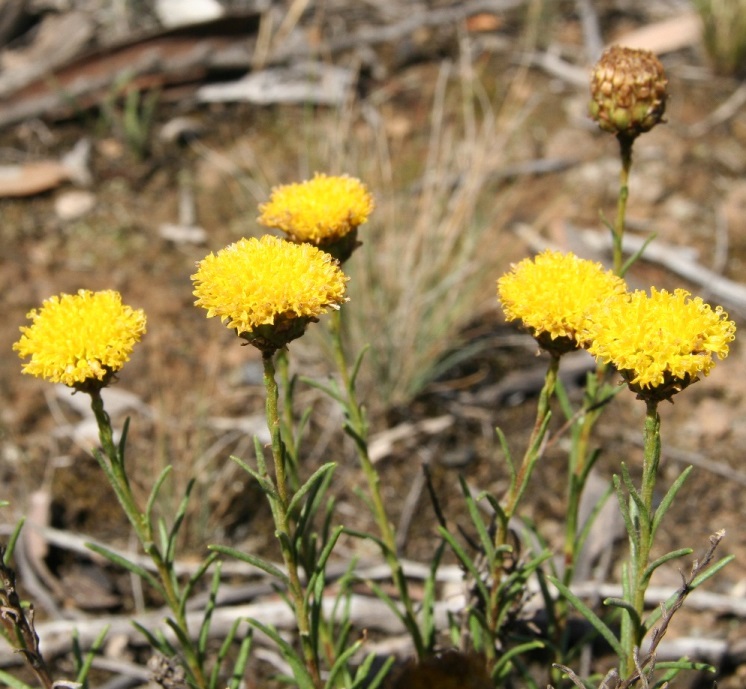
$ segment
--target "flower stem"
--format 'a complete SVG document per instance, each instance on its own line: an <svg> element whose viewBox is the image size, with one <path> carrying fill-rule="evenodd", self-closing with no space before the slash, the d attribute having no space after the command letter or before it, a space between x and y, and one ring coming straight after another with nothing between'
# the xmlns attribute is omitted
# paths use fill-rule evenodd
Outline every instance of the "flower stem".
<svg viewBox="0 0 746 689"><path fill-rule="evenodd" d="M290 531L291 516L288 509L290 500L286 467L286 452L281 433L281 423L278 404L279 394L272 352L263 351L264 382L267 395L266 404L266 414L268 426L271 436L271 447L277 497L270 500L275 527L289 581L289 591L300 639L304 662L315 687L322 687L323 683L320 673L318 659L311 628L310 612L302 583L300 579L297 555Z"/></svg>
<svg viewBox="0 0 746 689"><path fill-rule="evenodd" d="M617 213L612 233L613 249L613 265L614 273L621 276L623 265L623 252L622 248L626 216L626 209L629 191L628 185L632 159L632 151L634 138L620 133L617 138L619 142L621 163L619 192L617 202Z"/></svg>
<svg viewBox="0 0 746 689"><path fill-rule="evenodd" d="M641 505L637 521L639 547L633 564L634 574L633 605L641 622L644 613L644 600L649 581L646 574L653 538L652 527L654 515L653 499L661 451L660 428L660 417L657 410L658 400L648 399L644 431L644 448L643 471L641 485ZM645 632L642 621L635 633L635 645L639 647Z"/></svg>
<svg viewBox="0 0 746 689"><path fill-rule="evenodd" d="M367 441L368 427L363 408L357 401L354 382L350 375L342 341L342 328L341 313L337 311L331 314L330 325L335 361L340 374L346 397L345 410L347 417L347 425L356 447L359 460L368 486L373 514L384 546L384 556L391 572L392 579L398 591L404 610L404 622L412 639L417 656L421 659L425 657L427 649L417 622L415 611L404 572L397 554L396 535L388 517L380 489L380 477L370 458Z"/></svg>
<svg viewBox="0 0 746 689"><path fill-rule="evenodd" d="M91 407L98 425L100 442L105 456L98 459L100 463L106 462L104 467L106 475L141 545L155 566L158 576L159 590L174 617L174 622L181 632L184 640L182 647L184 658L195 686L202 689L208 686L200 653L191 640L184 609L180 602L178 584L171 563L166 560L155 543L153 526L148 515L140 510L131 488L124 462L123 449L116 445L113 438L113 431L110 418L104 407L100 389L88 390L91 398Z"/></svg>
<svg viewBox="0 0 746 689"><path fill-rule="evenodd" d="M504 509L506 521L502 528L507 529L507 522L514 514L518 504L526 489L534 467L542 452L544 438L546 434L547 422L551 413L550 402L557 382L560 360L560 356L552 353L542 390L539 396L536 419L530 438L528 447L518 472L512 479Z"/></svg>
<svg viewBox="0 0 746 689"><path fill-rule="evenodd" d="M497 660L495 653L495 644L499 631L502 587L500 583L504 574L505 554L509 538L509 523L516 511L519 503L526 490L537 461L542 455L547 426L551 413L550 404L557 382L560 360L559 355L552 352L543 387L538 400L536 418L527 449L518 471L513 474L508 491L503 503L503 511L498 520L494 540L496 556L492 564L490 594L487 611L487 626L492 642L485 644L488 668L491 672Z"/></svg>

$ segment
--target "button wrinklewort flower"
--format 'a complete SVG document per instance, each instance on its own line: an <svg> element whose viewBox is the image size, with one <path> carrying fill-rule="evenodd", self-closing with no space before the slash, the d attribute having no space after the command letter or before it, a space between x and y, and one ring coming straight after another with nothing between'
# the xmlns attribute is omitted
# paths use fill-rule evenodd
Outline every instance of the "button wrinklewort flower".
<svg viewBox="0 0 746 689"><path fill-rule="evenodd" d="M134 346L145 332L146 319L143 310L135 310L121 302L121 294L112 290L96 292L80 289L76 295L61 294L45 300L41 308L31 310L27 315L33 325L20 327L22 338L12 346L22 358L31 357L23 367L23 372L56 383L62 383L74 387L82 387L90 383L100 387L108 383L112 375L128 361Z"/></svg>
<svg viewBox="0 0 746 689"><path fill-rule="evenodd" d="M615 45L606 50L594 67L591 82L591 100L589 104L590 115L603 130L634 139L640 134L648 131L663 120L666 106L668 83L663 66L655 55L649 51Z"/></svg>
<svg viewBox="0 0 746 689"><path fill-rule="evenodd" d="M309 244L295 244L266 234L260 239L244 238L207 257L198 263L198 270L192 277L195 287L196 305L206 309L208 318L217 316L239 335L264 351L274 351L303 334L306 325L331 308L336 309L346 301L345 288L348 279L331 256Z"/></svg>
<svg viewBox="0 0 746 689"><path fill-rule="evenodd" d="M497 283L498 296L508 320L520 320L532 333L542 347L562 353L585 345L590 313L611 295L625 293L626 288L624 280L605 270L601 264L580 258L573 254L547 250L531 259L526 259L512 266L511 271L501 277Z"/></svg>
<svg viewBox="0 0 746 689"><path fill-rule="evenodd" d="M313 179L299 183L278 186L272 189L269 201L259 207L260 213L258 222L266 226L279 229L286 233L291 241L309 243L325 248L339 243L352 244L343 256L334 256L343 260L348 257L355 245L355 232L358 226L366 222L374 207L373 197L361 181L348 175L332 176L316 173Z"/></svg>
<svg viewBox="0 0 746 689"><path fill-rule="evenodd" d="M735 339L735 326L721 307L713 308L698 297L692 298L687 290L677 289L672 292L652 288L650 296L643 291L637 291L627 296L610 299L594 317L594 322L590 330L591 340L589 351L595 356L617 368L633 390L648 398L652 392L657 399L667 399L698 379L700 374L706 376L715 364L713 354L722 359L728 355L730 342Z"/></svg>

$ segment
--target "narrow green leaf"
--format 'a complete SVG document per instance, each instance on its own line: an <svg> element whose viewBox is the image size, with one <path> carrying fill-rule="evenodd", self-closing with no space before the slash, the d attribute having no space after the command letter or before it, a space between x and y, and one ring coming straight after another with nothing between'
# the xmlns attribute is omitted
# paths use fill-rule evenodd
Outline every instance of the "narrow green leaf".
<svg viewBox="0 0 746 689"><path fill-rule="evenodd" d="M190 639L187 631L182 629L175 620L170 617L166 617L165 620L166 625L172 630L183 649L190 647Z"/></svg>
<svg viewBox="0 0 746 689"><path fill-rule="evenodd" d="M160 550L164 553L164 560L168 545L168 530L164 520L162 518L157 521L157 529L161 546ZM155 544L144 544L144 549L149 553L156 548Z"/></svg>
<svg viewBox="0 0 746 689"><path fill-rule="evenodd" d="M315 568L315 572L324 572L329 558L339 538L344 531L345 533L345 527L341 525L334 529L329 540L327 541L318 558Z"/></svg>
<svg viewBox="0 0 746 689"><path fill-rule="evenodd" d="M355 389L357 378L365 356L370 348L370 344L365 344L360 350L353 364L350 376L350 387L353 392Z"/></svg>
<svg viewBox="0 0 746 689"><path fill-rule="evenodd" d="M497 520L505 529L508 525L508 518L498 500L495 496L487 492L484 496L485 498L493 509Z"/></svg>
<svg viewBox="0 0 746 689"><path fill-rule="evenodd" d="M622 480L632 500L637 507L637 511L641 518L651 519L651 515L647 514L647 510L640 494L633 482L630 474L628 468L624 462L621 466L622 474Z"/></svg>
<svg viewBox="0 0 746 689"><path fill-rule="evenodd" d="M347 400L336 384L336 381L333 381L328 385L308 377L302 376L299 379L310 387L317 389L323 392L328 396L338 402L341 406L345 407Z"/></svg>
<svg viewBox="0 0 746 689"><path fill-rule="evenodd" d="M395 661L395 656L388 657L382 664L376 674L371 680L369 678L374 660L378 657L377 654L371 653L364 660L357 671L350 689L378 689L382 685Z"/></svg>
<svg viewBox="0 0 746 689"><path fill-rule="evenodd" d="M407 627L407 620L405 615L397 604L375 581L369 580L365 580L365 583L370 587L373 592L394 614L402 623L403 626Z"/></svg>
<svg viewBox="0 0 746 689"><path fill-rule="evenodd" d="M438 526L438 530L441 536L448 542L462 566L468 571L471 576L481 595L485 601L489 599L489 593L481 575L472 558L470 558L452 534L442 527Z"/></svg>
<svg viewBox="0 0 746 689"><path fill-rule="evenodd" d="M278 500L279 496L272 482L268 476L258 472L242 460L232 455L230 459L236 463L256 480L260 487L267 497L273 500ZM256 451L261 452L261 447ZM266 473L266 464L264 470Z"/></svg>
<svg viewBox="0 0 746 689"><path fill-rule="evenodd" d="M735 559L735 555L728 555L709 567L706 571L697 576L692 582L689 588L693 590L709 579Z"/></svg>
<svg viewBox="0 0 746 689"><path fill-rule="evenodd" d="M293 672L293 677L297 683L297 689L315 689L312 677L306 668L304 663L293 648L291 647L273 627L266 625L251 617L248 622L269 637L278 647L283 657L291 667Z"/></svg>
<svg viewBox="0 0 746 689"><path fill-rule="evenodd" d="M683 548L678 550L669 552L658 558L648 565L643 574L643 581L647 583L655 570L662 565L667 562L674 559L690 555L694 551L690 548Z"/></svg>
<svg viewBox="0 0 746 689"><path fill-rule="evenodd" d="M581 553L593 526L598 515L603 508L609 498L614 492L614 485L610 484L606 490L596 502L581 529L577 537L577 544L575 548L575 553Z"/></svg>
<svg viewBox="0 0 746 689"><path fill-rule="evenodd" d="M236 618L233 622L230 628L222 642L219 649L208 680L208 689L218 689L218 682L224 661L232 646L235 640L236 635L241 624L245 620L242 618Z"/></svg>
<svg viewBox="0 0 746 689"><path fill-rule="evenodd" d="M649 237L645 239L643 243L637 251L632 254L622 266L619 275L623 278L631 267L638 261L651 242L655 239L657 235L656 233L652 233Z"/></svg>
<svg viewBox="0 0 746 689"><path fill-rule="evenodd" d="M587 481L589 475L592 470L596 464L602 453L600 448L595 448L590 454L586 462L582 473L580 477L580 484L584 487Z"/></svg>
<svg viewBox="0 0 746 689"><path fill-rule="evenodd" d="M622 488L620 477L615 474L612 479L616 493L621 515L623 519L628 536L635 547L635 550L639 550L639 536L634 526L627 499Z"/></svg>
<svg viewBox="0 0 746 689"><path fill-rule="evenodd" d="M167 657L175 656L177 652L170 642L160 632L156 635L149 630L137 621L133 621L133 625L147 640L149 645L154 649Z"/></svg>
<svg viewBox="0 0 746 689"><path fill-rule="evenodd" d="M515 657L531 651L545 648L545 645L542 641L534 640L517 645L501 655L494 667L492 675L495 677L499 676L512 665L512 661Z"/></svg>
<svg viewBox="0 0 746 689"><path fill-rule="evenodd" d="M517 473L510 450L506 436L500 427L496 427L495 431L498 437L508 468L510 479L510 486L514 485Z"/></svg>
<svg viewBox="0 0 746 689"><path fill-rule="evenodd" d="M185 613L187 604L195 587L210 567L219 557L218 553L213 552L209 554L195 571L189 578L183 588L179 603L179 609L181 614ZM220 562L217 566L220 567Z"/></svg>
<svg viewBox="0 0 746 689"><path fill-rule="evenodd" d="M287 575L272 563L258 556L248 553L226 546L218 544L212 544L208 546L209 550L220 553L247 563L265 572L274 578L278 579L285 587L289 586L289 580Z"/></svg>
<svg viewBox="0 0 746 689"><path fill-rule="evenodd" d="M103 646L106 637L111 626L106 624L104 628L95 639L78 670L75 681L84 685L87 683L87 679L93 664L94 658L96 657Z"/></svg>
<svg viewBox="0 0 746 689"><path fill-rule="evenodd" d="M117 452L119 457L120 464L124 467L124 459L129 430L130 424L130 417L126 417L123 426L120 437L120 440L117 448Z"/></svg>
<svg viewBox="0 0 746 689"><path fill-rule="evenodd" d="M309 423L313 413L313 408L309 408L305 409L297 423L297 427L295 431L295 442L293 447L294 455L295 457L299 457L301 452L301 445L305 430Z"/></svg>
<svg viewBox="0 0 746 689"><path fill-rule="evenodd" d="M16 678L12 675L8 673L3 670L0 670L0 680L10 689L35 689L35 687L27 684Z"/></svg>
<svg viewBox="0 0 746 689"><path fill-rule="evenodd" d="M293 496L288 506L288 513L292 514L303 498L315 487L323 481L327 474L334 471L337 465L333 462L329 462L318 468L298 490Z"/></svg>
<svg viewBox="0 0 746 689"><path fill-rule="evenodd" d="M6 566L10 566L18 539L24 526L26 517L22 516L19 520L11 533L5 550L3 556L3 562Z"/></svg>
<svg viewBox="0 0 746 689"><path fill-rule="evenodd" d="M653 518L651 530L651 538L654 538L658 528L661 524L662 520L680 489L694 468L690 465L680 474L671 486L655 511Z"/></svg>
<svg viewBox="0 0 746 689"><path fill-rule="evenodd" d="M201 659L206 657L210 626L213 614L216 604L217 595L220 585L221 563L218 563L214 571L208 598L202 617L199 633L197 639L197 650Z"/></svg>
<svg viewBox="0 0 746 689"><path fill-rule="evenodd" d="M367 440L361 434L359 430L352 426L348 420L344 425L344 430L347 435L354 441L357 447L361 452L365 452L367 455Z"/></svg>
<svg viewBox="0 0 746 689"><path fill-rule="evenodd" d="M557 578L553 577L546 577L560 592L583 616L609 644L614 652L619 658L624 657L625 652L620 643L612 631L585 603Z"/></svg>
<svg viewBox="0 0 746 689"><path fill-rule="evenodd" d="M354 537L361 538L359 539L372 541L378 545L384 555L388 555L391 554L385 543L378 537L372 534L349 528L345 528L345 533Z"/></svg>
<svg viewBox="0 0 746 689"><path fill-rule="evenodd" d="M437 573L446 545L446 541L441 541L432 560L427 578L425 580L422 600L421 619L422 634L425 644L426 651L432 651L436 640L437 630L435 617L434 613L437 595L436 584Z"/></svg>
<svg viewBox="0 0 746 689"><path fill-rule="evenodd" d="M343 671L347 669L347 663L352 657L364 644L364 640L360 639L354 643L340 655L336 659L329 671L328 677L324 685L325 689L334 689L336 679Z"/></svg>
<svg viewBox="0 0 746 689"><path fill-rule="evenodd" d="M676 669L677 671L686 670L690 670L713 673L717 671L715 667L707 663L684 660L679 660L677 661L656 661L655 665L656 669Z"/></svg>
<svg viewBox="0 0 746 689"><path fill-rule="evenodd" d="M639 629L642 622L637 611L633 605L624 599L613 597L609 597L604 600L603 603L608 606L618 608L624 610L629 615L632 624L634 628Z"/></svg>
<svg viewBox="0 0 746 689"><path fill-rule="evenodd" d="M172 470L172 466L168 464L161 472L157 478L150 493L146 506L145 513L145 518L148 524L152 524L152 515L155 503L162 486L165 480Z"/></svg>
<svg viewBox="0 0 746 689"><path fill-rule="evenodd" d="M463 475L459 474L459 479L471 521L477 531L482 548L489 562L493 562L495 557L495 548L476 502L470 491Z"/></svg>
<svg viewBox="0 0 746 689"><path fill-rule="evenodd" d="M249 634L242 640L238 655L234 664L234 668L228 684L228 689L239 689L244 683L246 667L250 658L250 653L252 644L253 636L250 629ZM211 689L218 689L216 685Z"/></svg>
<svg viewBox="0 0 746 689"><path fill-rule="evenodd" d="M177 510L173 523L169 532L167 547L165 553L166 562L170 564L174 562L177 536L186 514L192 490L195 484L195 479L191 478L188 482L182 499Z"/></svg>
<svg viewBox="0 0 746 689"><path fill-rule="evenodd" d="M124 557L98 544L88 542L84 545L90 550L101 555L111 562L136 575L155 588L157 591L162 592L161 584L152 574L142 567L128 560Z"/></svg>
<svg viewBox="0 0 746 689"><path fill-rule="evenodd" d="M735 559L735 555L730 555L724 557L716 563L712 565L704 572L694 579L689 587L688 591L690 592L694 590L717 573ZM651 629L658 621L661 616L661 611L660 606L651 612L646 621L645 625L647 630ZM677 590L667 598L664 605L668 611L680 594L680 590Z"/></svg>

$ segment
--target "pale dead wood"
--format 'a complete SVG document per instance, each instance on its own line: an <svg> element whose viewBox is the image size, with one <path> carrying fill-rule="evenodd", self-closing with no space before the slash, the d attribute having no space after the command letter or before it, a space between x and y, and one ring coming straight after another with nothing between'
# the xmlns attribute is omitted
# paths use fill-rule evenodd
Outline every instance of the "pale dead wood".
<svg viewBox="0 0 746 689"><path fill-rule="evenodd" d="M691 257L690 253L681 251L675 246L666 244L656 239L647 246L643 255L643 260L653 262L666 268L675 274L706 289L709 295L727 308L734 309L742 313L746 312L746 285L731 280L703 266ZM610 251L612 247L610 234L591 230L584 230L580 233L587 246L594 250ZM647 239L626 233L624 237L624 253L631 254L640 250Z"/></svg>
<svg viewBox="0 0 746 689"><path fill-rule="evenodd" d="M143 644L144 640L132 624L133 620L144 626L152 632L161 631L173 642L170 629L164 622L169 613L163 609L132 618L128 616L101 616L94 619L60 620L36 624L36 629L41 641L41 651L48 660L69 652L72 646L73 631L76 631L81 649L87 649L108 625L108 637L123 636L133 645ZM295 617L285 602L277 598L248 604L217 608L213 613L210 638L224 638L236 620L256 619L267 625L272 625L284 632L293 632ZM350 597L350 619L355 628L375 630L391 635L402 634L401 622L383 601L372 597L355 594ZM663 640L657 650L657 660L671 660L680 658L683 650L690 657L714 663L721 663L731 653L727 640L711 640L705 644L701 638L678 639L674 645ZM464 600L455 596L452 600L435 603L435 619L438 626L444 629L449 614L456 614L463 609ZM11 666L18 663L19 657L8 648L0 649L0 666ZM193 633L197 634L202 618L201 610L188 613L188 624ZM324 614L329 614L336 602L334 596L326 596L323 603ZM256 642L262 645L272 644L260 634L256 634ZM696 600L701 592L696 590L689 596L688 604ZM602 587L598 590L604 595L611 595L610 589ZM735 649L742 654L744 649Z"/></svg>
<svg viewBox="0 0 746 689"><path fill-rule="evenodd" d="M699 122L689 127L687 134L690 137L695 138L703 136L716 126L725 123L739 113L746 102L746 83L742 83L728 98L709 115Z"/></svg>
<svg viewBox="0 0 746 689"><path fill-rule="evenodd" d="M740 471L721 461L712 459L701 453L674 446L669 442L662 451L664 455L676 461L692 465L739 484L746 486L746 472ZM630 432L623 432L624 441L642 448L643 444L642 438L638 434ZM615 431L614 438L618 435Z"/></svg>
<svg viewBox="0 0 746 689"><path fill-rule="evenodd" d="M631 48L648 50L658 54L663 54L683 49L695 45L701 40L702 28L700 16L694 11L688 11L668 19L652 23L625 34L616 39L615 43Z"/></svg>
<svg viewBox="0 0 746 689"><path fill-rule="evenodd" d="M0 128L32 117L68 115L74 111L71 106L84 109L98 102L123 74L128 78L127 88L141 90L204 82L212 70L250 70L254 63L259 19L258 12L244 15L233 15L209 23L184 27L127 41L75 59L14 90L6 90L0 103ZM396 42L422 28L455 26L473 14L480 12L503 12L521 7L526 0L472 0L447 7L415 13L398 22L380 26L367 26L324 41L320 46L306 40L296 41L285 40L274 48L264 61L268 65L279 65L298 60L315 59L320 53L330 56L346 51Z"/></svg>
<svg viewBox="0 0 746 689"><path fill-rule="evenodd" d="M88 12L72 11L62 14L48 14L43 18L34 40L26 47L15 50L6 50L0 53L0 98L7 97L19 89L53 71L73 59L85 50L94 36L95 28L93 19Z"/></svg>

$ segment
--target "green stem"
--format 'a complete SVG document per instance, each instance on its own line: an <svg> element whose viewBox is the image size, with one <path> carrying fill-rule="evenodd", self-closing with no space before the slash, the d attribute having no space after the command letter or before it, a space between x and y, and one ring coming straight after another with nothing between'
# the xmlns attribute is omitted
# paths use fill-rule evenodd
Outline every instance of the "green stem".
<svg viewBox="0 0 746 689"><path fill-rule="evenodd" d="M280 350L276 356L276 368L279 374L280 384L283 392L281 424L281 433L284 443L287 470L291 489L296 490L300 487L299 476L299 462L294 435L293 388L293 383L289 371L289 359L287 350Z"/></svg>
<svg viewBox="0 0 746 689"><path fill-rule="evenodd" d="M271 436L271 446L277 497L270 499L275 527L289 581L289 591L292 602L304 660L315 687L323 687L316 650L312 634L309 608L300 578L297 558L290 531L291 516L288 510L290 500L286 468L287 458L281 434L281 423L278 404L279 392L275 376L276 372L273 359L273 352L263 352L264 382L267 395L266 406L266 414L268 426Z"/></svg>
<svg viewBox="0 0 746 689"><path fill-rule="evenodd" d="M104 407L100 389L89 390L92 410L98 426L101 445L110 470L107 475L110 479L113 489L144 550L151 559L157 571L160 587L160 592L174 617L174 621L187 640L191 639L184 610L180 602L180 597L174 571L170 563L166 561L154 541L153 527L146 514L140 510L132 491L125 467L123 454L114 442L113 431L110 418ZM195 686L205 689L208 685L204 672L202 659L198 650L191 641L182 648L187 666L192 675Z"/></svg>
<svg viewBox="0 0 746 689"><path fill-rule="evenodd" d="M342 326L341 313L335 310L330 319L330 328L336 366L340 374L346 397L345 409L348 423L352 433L360 462L369 490L373 514L384 546L384 556L391 572L393 582L397 588L404 610L404 619L418 658L425 658L427 649L418 625L414 605L410 595L406 578L397 554L396 538L394 529L389 521L380 489L380 477L369 456L367 443L368 427L362 406L357 402L354 382L351 378L342 342Z"/></svg>
<svg viewBox="0 0 746 689"><path fill-rule="evenodd" d="M620 673L623 678L635 671L635 649L640 649L645 635L644 613L645 609L645 596L649 583L649 576L647 572L653 541L653 522L655 514L653 499L661 452L660 431L660 419L657 409L658 401L648 399L644 430L644 455L639 504L630 497L630 513L633 517L632 531L629 535L630 547L630 558L624 574L627 583L625 587L625 599L634 612L634 616L629 614L623 619L621 639L626 655L620 659Z"/></svg>
<svg viewBox="0 0 746 689"><path fill-rule="evenodd" d="M621 167L620 174L620 184L617 203L617 212L612 234L613 244L613 267L615 275L621 275L624 261L622 248L624 231L625 231L626 209L629 191L628 185L632 159L632 151L634 138L621 134L617 136L620 146Z"/></svg>
<svg viewBox="0 0 746 689"><path fill-rule="evenodd" d="M505 546L508 545L509 521L515 513L519 503L526 490L535 466L543 451L543 444L547 429L547 424L551 413L550 404L557 382L560 360L560 356L552 353L551 358L537 406L537 414L527 449L518 470L512 477L508 492L504 501L503 514L499 520L495 531L494 544L497 555L492 564L490 594L487 612L488 629L493 642L497 639L499 630L501 587L500 583L503 576ZM494 643L489 643L484 646L487 657L488 670L492 670L497 660Z"/></svg>
<svg viewBox="0 0 746 689"><path fill-rule="evenodd" d="M597 407L599 400L599 394L603 392L608 366L604 363L599 363L584 400L586 408L578 429L574 436L569 465L567 516L565 524L563 581L567 587L571 584L578 554L577 549L578 522L580 502L589 471L588 462L592 430L601 413L601 408ZM623 239L626 223L626 214L634 137L618 135L621 164L615 221L612 228L613 268L615 275L621 276L624 263L623 252ZM563 636L568 612L568 602L562 597L558 602L556 612L558 641Z"/></svg>
<svg viewBox="0 0 746 689"><path fill-rule="evenodd" d="M649 399L645 401L647 406L644 433L644 449L643 470L641 488L641 498L642 506L637 525L639 540L639 548L634 564L634 577L633 604L641 623L635 635L635 643L639 648L645 632L642 622L644 611L644 600L649 581L645 574L649 561L649 557L652 546L652 527L654 515L653 499L661 452L660 429L660 419L657 409L658 401Z"/></svg>
<svg viewBox="0 0 746 689"><path fill-rule="evenodd" d="M548 417L551 413L550 404L557 382L560 360L560 356L552 354L542 390L539 397L535 422L529 441L528 447L517 474L512 479L504 509L506 523L502 526L503 530L507 530L507 521L514 515L518 504L526 489L535 465L541 455ZM502 534L503 539L500 543L504 544L504 534Z"/></svg>

